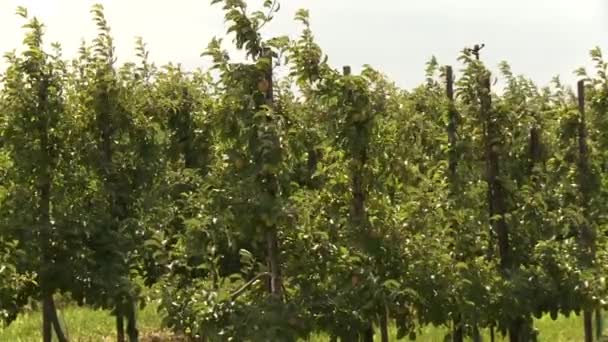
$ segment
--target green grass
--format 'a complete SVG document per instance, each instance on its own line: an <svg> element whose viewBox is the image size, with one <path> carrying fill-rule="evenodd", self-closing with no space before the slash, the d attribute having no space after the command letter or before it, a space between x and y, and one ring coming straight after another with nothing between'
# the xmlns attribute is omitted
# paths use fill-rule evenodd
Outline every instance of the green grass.
<svg viewBox="0 0 608 342"><path fill-rule="evenodd" d="M106 311L70 305L59 311L60 318L71 341L95 342L116 340L114 328L116 320ZM540 332L539 341L564 342L577 342L583 340L582 320L580 316L573 315L568 318L561 316L554 321L548 316L535 321L535 326ZM0 328L0 341L23 342L40 341L41 316L39 312L29 312L22 315L7 328ZM150 305L138 312L138 323L141 334L149 338L142 338L142 341L169 341L169 337L161 337L151 338L152 333L161 332L160 323L160 317L157 313L155 305ZM428 326L421 329L416 341L435 342L442 342L447 331L446 327L438 327ZM329 340L326 335L318 335L311 338L309 342L325 342ZM489 332L484 330L484 341L489 341ZM391 336L395 336L396 332L391 328ZM507 341L497 336L496 341Z"/></svg>
<svg viewBox="0 0 608 342"><path fill-rule="evenodd" d="M106 341L116 341L115 328L115 319L108 311L91 309L86 307L70 306L58 311L64 331L71 341L93 342ZM0 341L23 342L36 342L41 341L41 316L39 312L33 311L22 315L7 328L0 327ZM154 305L150 305L138 312L138 326L140 331L144 334L154 331L158 331L161 324L159 316Z"/></svg>
<svg viewBox="0 0 608 342"><path fill-rule="evenodd" d="M535 321L534 325L539 331L539 341L556 342L578 342L583 341L583 327L582 316L571 315L570 317L560 316L554 321L548 315ZM418 332L416 341L433 342L443 342L445 336L449 330L445 327L425 326ZM330 341L328 337L324 335L316 335L311 338L309 342L325 342ZM490 335L489 331L483 331L483 341L490 341ZM508 341L508 338L503 338L496 334L495 341L500 342ZM393 341L396 334L396 330L392 329L389 333ZM604 315L604 328L608 322L606 315ZM376 336L375 341L380 341L380 337ZM402 341L409 341L407 337Z"/></svg>

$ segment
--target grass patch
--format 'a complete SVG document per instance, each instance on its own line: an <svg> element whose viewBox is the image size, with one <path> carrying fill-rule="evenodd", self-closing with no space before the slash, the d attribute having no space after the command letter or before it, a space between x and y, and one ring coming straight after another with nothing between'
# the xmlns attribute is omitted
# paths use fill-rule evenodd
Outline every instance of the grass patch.
<svg viewBox="0 0 608 342"><path fill-rule="evenodd" d="M534 321L534 327L539 330L539 341L556 342L579 342L584 340L583 323L582 317L573 314L567 317L560 314L556 320L552 320L549 315L543 317ZM433 342L443 342L446 335L449 331L448 327L430 325L421 328L417 333L416 341ZM312 336L309 342L325 342L329 341L329 337L325 335L320 334ZM490 331L485 329L482 333L483 341L490 341ZM391 327L389 333L391 337L390 341L396 341L396 329ZM495 342L506 342L509 338L504 338L495 333ZM603 326L606 328L608 321L605 313L603 316ZM376 333L375 341L380 341L380 336ZM401 341L406 341L410 340L406 337ZM465 340L469 342L473 340L469 339Z"/></svg>
<svg viewBox="0 0 608 342"><path fill-rule="evenodd" d="M58 310L59 317L65 332L70 341L89 341L93 342L106 341L116 341L115 326L115 317L105 310L97 310L86 307L80 307L72 305ZM0 341L23 342L36 342L41 341L41 314L37 311L31 311L21 315L9 326L4 328L0 327ZM161 319L156 310L156 306L151 304L147 306L142 310L138 311L138 328L142 336L158 335L162 333L160 330L161 323ZM166 341L166 339L162 339L158 341Z"/></svg>
<svg viewBox="0 0 608 342"><path fill-rule="evenodd" d="M115 341L115 318L107 311L69 305L59 311L60 319L70 340L86 342ZM535 326L540 332L539 341L564 342L575 342L583 340L583 325L581 316L572 315L568 317L560 316L554 322L548 315L535 321ZM41 340L40 330L41 324L41 316L39 312L34 311L23 314L7 328L0 327L0 341L23 342L36 342ZM152 303L138 313L138 327L140 331L142 342L179 341L176 337L161 329L161 318L156 311L156 306ZM444 327L426 326L421 329L417 336L417 341L434 342L443 342L448 329ZM326 335L315 335L310 338L308 342L325 342L330 340ZM390 334L393 341L396 334L395 327L391 327ZM489 331L483 331L484 341L489 341ZM496 335L496 341L508 341ZM607 322L604 318L604 327ZM380 341L379 336L375 340Z"/></svg>

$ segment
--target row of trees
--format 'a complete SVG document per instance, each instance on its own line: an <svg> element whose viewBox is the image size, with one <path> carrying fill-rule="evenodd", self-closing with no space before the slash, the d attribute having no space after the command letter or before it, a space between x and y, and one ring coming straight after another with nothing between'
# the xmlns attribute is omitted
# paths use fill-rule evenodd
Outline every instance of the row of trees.
<svg viewBox="0 0 608 342"><path fill-rule="evenodd" d="M187 72L171 64L158 68L150 62L142 40L136 42L137 62L117 65L110 29L99 4L92 11L99 35L90 43L83 43L77 58L66 61L58 44L46 50L43 25L21 8L17 12L27 21L23 52L6 54L8 66L1 78L0 109L0 314L9 324L31 298L42 301L43 339L50 342L53 330L60 341L66 341L55 308L54 295L60 292L83 304L114 311L118 341L137 341L136 309L143 286L159 288L166 325L180 333L202 340L292 341L315 332L327 333L335 341L372 341L375 333L388 342L390 324L396 324L399 337L415 338L418 327L430 324L452 326L448 337L459 342L467 335L479 338L479 328L490 328L517 341L534 340L533 317L584 312L586 341L593 340L592 313L601 311L607 292L604 276L608 262L604 209L608 177L608 65L597 48L590 53L596 67L592 76L578 69L581 80L576 94L557 79L542 89L523 76L516 76L505 62L499 66L506 87L499 94L490 90L494 77L479 58L479 49L463 49L460 78L433 58L427 65L427 81L410 91L403 90L368 65L359 75L332 68L313 36L307 11L300 10L295 18L303 27L300 37L263 38L260 31L278 10L278 2L265 1L263 10L250 12L244 0L213 0L222 5L236 47L246 52L246 62L233 62L219 39L212 40L204 54L214 62L211 70ZM287 69L286 76L277 76L276 67Z"/></svg>

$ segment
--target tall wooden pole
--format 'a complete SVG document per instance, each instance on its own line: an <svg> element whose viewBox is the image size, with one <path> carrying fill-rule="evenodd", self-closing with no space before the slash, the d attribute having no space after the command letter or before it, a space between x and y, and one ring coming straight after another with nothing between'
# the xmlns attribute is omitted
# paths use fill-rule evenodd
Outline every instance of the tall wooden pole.
<svg viewBox="0 0 608 342"><path fill-rule="evenodd" d="M446 66L446 95L448 102L448 119L447 132L449 148L448 165L449 175L448 175L451 188L450 196L454 196L457 192L456 186L457 186L456 172L458 159L457 158L456 146L457 140L457 115L454 102L454 90L453 83L454 81L453 70L451 66ZM453 325L452 342L464 342L464 335L462 323L462 316L458 312L453 320Z"/></svg>
<svg viewBox="0 0 608 342"><path fill-rule="evenodd" d="M273 297L278 300L282 300L283 294L283 288L280 265L278 235L276 224L273 223L270 227L266 227L266 233L267 255L268 263L270 274L270 292ZM272 55L270 49L269 49L264 52L264 57L268 59L268 65L265 76L264 76L268 86L265 96L266 105L273 109L274 103L273 72L272 61ZM275 199L278 194L278 187L276 175L272 174L269 174L265 176L266 191Z"/></svg>
<svg viewBox="0 0 608 342"><path fill-rule="evenodd" d="M352 225L361 228L367 226L367 217L365 203L366 199L366 195L364 180L364 172L367 161L367 145L356 144L357 147L351 147L352 159L351 178L352 186L351 219ZM374 338L374 332L373 321L370 321L362 333L361 336L363 342L373 342ZM362 123L357 122L355 123L356 138L360 138L367 134ZM346 78L351 75L351 70L350 66L343 66L343 74ZM345 95L349 97L350 93Z"/></svg>
<svg viewBox="0 0 608 342"><path fill-rule="evenodd" d="M584 81L580 80L577 84L578 106L579 114L578 137L578 179L581 203L580 204L585 219L580 228L579 242L583 253L582 260L585 267L591 266L593 259L595 255L594 240L592 229L587 221L589 208L589 194L590 190L588 186L589 169L588 160L588 152L587 133L585 113L585 88ZM592 310L585 308L583 313L584 331L584 338L585 342L593 342L593 323Z"/></svg>

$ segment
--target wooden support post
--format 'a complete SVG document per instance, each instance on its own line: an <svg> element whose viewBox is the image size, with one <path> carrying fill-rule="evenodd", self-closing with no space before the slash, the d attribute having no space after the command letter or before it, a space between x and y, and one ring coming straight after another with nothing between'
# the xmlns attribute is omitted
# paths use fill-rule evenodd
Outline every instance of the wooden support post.
<svg viewBox="0 0 608 342"><path fill-rule="evenodd" d="M276 225L273 223L271 227L266 227L266 243L268 263L270 274L270 294L277 300L282 300L283 296L283 286L281 277L281 273L279 257L280 252L279 251L278 234ZM265 97L266 105L272 109L274 105L274 90L273 77L272 54L270 48L264 52L264 57L268 59L268 67L266 71L265 78L268 85ZM273 197L277 196L277 186L276 175L272 174L266 176L266 191Z"/></svg>
<svg viewBox="0 0 608 342"><path fill-rule="evenodd" d="M457 114L454 101L454 81L453 70L451 66L446 66L445 72L446 80L446 95L448 102L448 119L447 132L449 148L448 162L449 176L448 175L451 188L450 196L457 194L457 176L456 172L457 168L457 153L456 149L457 137ZM453 322L452 342L464 342L464 335L462 323L462 317L460 313L456 313Z"/></svg>
<svg viewBox="0 0 608 342"><path fill-rule="evenodd" d="M449 148L449 165L450 177L452 178L451 182L455 183L456 170L457 164L456 146L457 138L457 114L454 102L454 92L453 85L454 79L453 74L453 70L451 66L446 66L446 94L448 101L448 125L447 129Z"/></svg>
<svg viewBox="0 0 608 342"><path fill-rule="evenodd" d="M581 201L580 205L586 220L588 212L588 206L589 190L587 184L589 175L588 158L587 134L585 112L585 85L582 79L577 84L578 107L579 113L578 138L578 166L579 188ZM591 265L594 256L593 243L594 243L590 227L588 222L584 222L580 228L579 242L583 253L583 264L586 268ZM583 312L584 334L584 338L585 342L593 342L593 311L586 307Z"/></svg>
<svg viewBox="0 0 608 342"><path fill-rule="evenodd" d="M350 219L353 226L359 229L367 226L367 220L365 204L366 195L365 191L364 176L363 174L367 160L367 145L351 150L353 160L351 171L352 197ZM363 330L360 335L363 342L373 342L374 338L373 318ZM366 133L362 125L355 123L356 137L361 138ZM343 66L343 76L350 76L352 71L350 66ZM345 95L350 98L350 93Z"/></svg>

